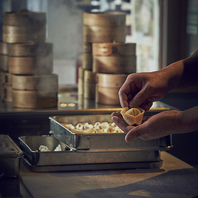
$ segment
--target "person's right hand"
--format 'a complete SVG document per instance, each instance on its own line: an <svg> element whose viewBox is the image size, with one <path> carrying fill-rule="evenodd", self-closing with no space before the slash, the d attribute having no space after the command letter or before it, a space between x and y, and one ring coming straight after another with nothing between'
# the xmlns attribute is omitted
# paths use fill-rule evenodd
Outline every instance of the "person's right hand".
<svg viewBox="0 0 198 198"><path fill-rule="evenodd" d="M166 72L162 71L156 71L158 72L140 73L136 73L130 74L127 78L125 82L122 86L119 91L119 97L122 108L127 107L131 108L134 107L140 107L146 111L151 107L153 102L161 99L165 96L168 91L168 79L166 75Z"/></svg>

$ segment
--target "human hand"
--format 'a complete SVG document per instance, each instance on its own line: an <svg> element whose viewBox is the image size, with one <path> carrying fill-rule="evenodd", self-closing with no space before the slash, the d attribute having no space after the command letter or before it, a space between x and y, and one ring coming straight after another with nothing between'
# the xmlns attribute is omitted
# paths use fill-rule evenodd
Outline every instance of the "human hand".
<svg viewBox="0 0 198 198"><path fill-rule="evenodd" d="M115 124L125 133L126 133L125 140L126 142L130 142L134 139L139 138L143 140L148 140L155 139L178 132L178 130L179 132L181 127L179 123L180 117L180 111L174 110L170 111L167 111L161 112L150 117L144 117L143 122L141 125L137 126L131 126L127 125L125 121L124 121L120 112L116 112L112 113L112 119Z"/></svg>
<svg viewBox="0 0 198 198"><path fill-rule="evenodd" d="M151 107L153 102L161 99L165 96L168 91L168 80L164 71L156 71L158 72L140 73L136 73L130 74L127 78L125 82L122 86L119 91L119 97L122 108L127 107L131 108L134 107L140 107L146 111Z"/></svg>

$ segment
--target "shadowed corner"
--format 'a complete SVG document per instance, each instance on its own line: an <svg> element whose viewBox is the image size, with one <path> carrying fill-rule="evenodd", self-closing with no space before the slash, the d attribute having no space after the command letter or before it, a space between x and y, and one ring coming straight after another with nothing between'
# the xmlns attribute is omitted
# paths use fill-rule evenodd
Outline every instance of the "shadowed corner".
<svg viewBox="0 0 198 198"><path fill-rule="evenodd" d="M98 198L103 197L114 198L119 197L119 198L123 197L124 198L130 196L130 197L139 198L151 197L154 198L164 197L179 198L198 198L197 193L198 195L198 189L197 187L198 179L196 174L194 174L193 169L183 169L171 171L166 172L156 176L140 181L132 183L130 183L134 181L130 180L128 185L121 186L119 182L114 181L112 184L119 187L108 188L104 188L105 184L98 189L94 189L90 190L82 191L75 195L82 198L89 198L93 197ZM184 175L189 179L184 180L182 179ZM109 181L109 185L112 185L111 181ZM135 179L135 174L134 177Z"/></svg>

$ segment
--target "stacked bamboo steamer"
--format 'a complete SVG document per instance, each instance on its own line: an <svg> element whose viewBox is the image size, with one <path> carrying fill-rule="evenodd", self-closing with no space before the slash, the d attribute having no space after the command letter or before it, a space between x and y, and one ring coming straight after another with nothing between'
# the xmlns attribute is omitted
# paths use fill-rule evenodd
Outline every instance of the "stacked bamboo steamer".
<svg viewBox="0 0 198 198"><path fill-rule="evenodd" d="M11 91L13 106L21 108L40 108L53 107L57 106L58 82L58 76L52 73L53 71L53 44L45 42L46 38L46 14L41 12L31 12L27 10L23 10L21 11L12 13L12 12L3 14L3 43L6 43L8 46L8 72L11 77Z"/></svg>
<svg viewBox="0 0 198 198"><path fill-rule="evenodd" d="M0 98L2 101L11 102L12 100L12 76L8 71L8 44L3 42L0 42Z"/></svg>
<svg viewBox="0 0 198 198"><path fill-rule="evenodd" d="M12 101L12 97L10 97L11 89L11 81L10 76L8 72L8 47L7 43L1 42L0 43L0 99L6 101Z"/></svg>
<svg viewBox="0 0 198 198"><path fill-rule="evenodd" d="M136 72L136 57L135 53L136 49L136 44L132 43L93 43L93 72L97 72L96 98L96 102L104 104L109 104L118 105L120 104L118 94L120 88L126 79L128 74Z"/></svg>
<svg viewBox="0 0 198 198"><path fill-rule="evenodd" d="M126 15L121 12L105 12L101 13L84 13L84 41L83 62L83 66L81 69L80 81L79 86L79 95L84 91L84 98L93 99L98 103L107 104L117 105L121 103L119 103L118 92L121 86L126 79L127 75L131 73L136 72L136 44L132 43L125 43L126 33ZM82 85L84 80L84 88ZM95 76L95 81L93 80ZM90 78L92 80L90 83Z"/></svg>

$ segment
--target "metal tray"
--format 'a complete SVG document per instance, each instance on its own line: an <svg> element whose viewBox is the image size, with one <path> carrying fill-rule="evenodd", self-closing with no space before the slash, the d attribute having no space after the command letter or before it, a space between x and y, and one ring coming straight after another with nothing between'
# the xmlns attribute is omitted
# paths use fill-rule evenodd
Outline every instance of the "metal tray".
<svg viewBox="0 0 198 198"><path fill-rule="evenodd" d="M143 168L160 167L162 163L160 156L160 151L115 151L79 150L71 150L62 142L53 136L22 136L24 137L19 137L20 145L24 153L24 158L26 165L28 165L31 170L38 172L62 171L79 170L86 170L109 169L135 168ZM37 151L40 145L45 145L52 151L42 152ZM58 144L61 144L62 151L53 151Z"/></svg>
<svg viewBox="0 0 198 198"><path fill-rule="evenodd" d="M148 141L144 141L140 139L135 139L130 143L126 143L124 138L126 134L122 133L92 134L79 134L73 133L64 126L62 125L65 123L69 123L75 125L82 122L87 122L91 123L98 122L112 122L110 115L86 115L82 116L58 116L50 117L50 130L54 136L69 146L70 148L78 150L98 150L103 151L101 150L108 151L138 151L165 150L169 149L172 145L172 136L168 136L153 140Z"/></svg>
<svg viewBox="0 0 198 198"><path fill-rule="evenodd" d="M5 135L0 135L0 177L17 177L19 172L21 157L22 159L23 154L21 150L10 137L11 136Z"/></svg>
<svg viewBox="0 0 198 198"><path fill-rule="evenodd" d="M155 168L156 169L162 167L163 164L163 160L151 162L137 162L119 163L110 163L92 164L76 164L68 165L70 164L63 165L59 165L53 166L55 165L48 166L50 165L43 166L31 165L27 159L24 159L24 163L31 171L36 172L54 172L73 171L85 171L104 170L118 170L125 169L123 170L130 169L151 169Z"/></svg>
<svg viewBox="0 0 198 198"><path fill-rule="evenodd" d="M94 150L96 151L88 150L78 150L72 151L68 149L66 145L53 136L22 136L24 137L19 137L20 145L23 151L25 156L29 162L33 165L42 166L48 165L83 164L106 163L128 162L159 161L160 159L160 151L119 151L120 150L114 151L107 151L109 150L104 151ZM42 152L38 152L39 145L44 145L48 147L51 151ZM62 144L61 145L63 151L53 151L58 144Z"/></svg>

